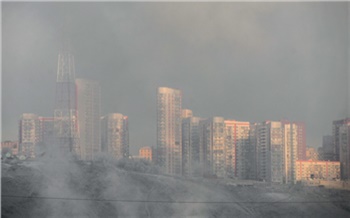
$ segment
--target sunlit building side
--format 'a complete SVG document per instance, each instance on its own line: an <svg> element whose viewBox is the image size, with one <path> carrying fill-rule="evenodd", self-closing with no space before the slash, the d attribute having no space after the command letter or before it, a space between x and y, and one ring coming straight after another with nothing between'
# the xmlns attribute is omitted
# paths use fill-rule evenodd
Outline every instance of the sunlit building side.
<svg viewBox="0 0 350 218"><path fill-rule="evenodd" d="M300 160L296 161L296 180L299 181L325 180L338 180L340 177L340 162L336 161L316 161L312 160L304 161L298 161Z"/></svg>
<svg viewBox="0 0 350 218"><path fill-rule="evenodd" d="M304 128L301 126L297 125L297 123L293 122L286 121L282 121L283 125L282 127L283 129L283 141L284 163L284 172L283 177L284 183L295 183L296 181L296 171L295 173L296 162L298 158L298 150L299 144L297 143L301 142L299 139L299 134L302 134L302 131L299 131L299 128ZM305 157L302 158L305 159Z"/></svg>
<svg viewBox="0 0 350 218"><path fill-rule="evenodd" d="M223 117L213 117L205 120L200 123L200 155L203 157L200 157L201 164L203 168L203 172L204 176L208 176L225 177L227 176L226 169L226 140L225 123Z"/></svg>
<svg viewBox="0 0 350 218"><path fill-rule="evenodd" d="M163 172L169 174L182 174L182 138L181 134L182 116L182 91L174 89L165 87L159 87L157 94L157 161L158 165L162 168Z"/></svg>
<svg viewBox="0 0 350 218"><path fill-rule="evenodd" d="M101 117L101 148L102 152L112 155L115 159L125 158L129 158L129 130L128 117L122 114L118 113L112 113Z"/></svg>
<svg viewBox="0 0 350 218"><path fill-rule="evenodd" d="M250 122L245 122L233 120L225 120L226 144L226 170L227 176L232 177L236 177L241 179L245 179L248 177L247 172L249 165L249 142L250 144L249 138Z"/></svg>
<svg viewBox="0 0 350 218"><path fill-rule="evenodd" d="M146 146L139 149L139 158L151 161L153 160L153 151L152 147Z"/></svg>

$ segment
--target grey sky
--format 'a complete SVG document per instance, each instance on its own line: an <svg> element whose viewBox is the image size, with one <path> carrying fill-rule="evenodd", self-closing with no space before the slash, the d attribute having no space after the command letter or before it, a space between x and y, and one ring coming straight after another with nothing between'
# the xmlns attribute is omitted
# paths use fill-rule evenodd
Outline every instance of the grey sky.
<svg viewBox="0 0 350 218"><path fill-rule="evenodd" d="M181 89L183 93L183 106L193 110L194 114L201 117L222 116L228 119L257 122L265 120L278 120L282 118L306 122L308 147L321 145L322 135L331 133L331 121L349 116L348 71L349 32L348 3L140 3L41 3L2 3L2 139L16 139L19 115L29 112L44 116L52 116L55 93L55 79L58 52L64 16L70 20L69 28L76 67L76 77L99 80L101 86L102 98L102 114L117 112L129 116L131 150L134 154L138 146L156 145L156 90L160 85Z"/></svg>

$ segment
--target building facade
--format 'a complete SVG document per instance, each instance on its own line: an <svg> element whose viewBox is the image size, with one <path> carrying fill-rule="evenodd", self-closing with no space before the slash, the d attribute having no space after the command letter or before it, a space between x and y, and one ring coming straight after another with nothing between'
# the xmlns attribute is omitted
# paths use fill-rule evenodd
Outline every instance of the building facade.
<svg viewBox="0 0 350 218"><path fill-rule="evenodd" d="M182 174L182 133L181 129L182 123L182 91L174 89L165 87L159 87L157 94L157 161L158 165L162 168L163 172L169 174Z"/></svg>
<svg viewBox="0 0 350 218"><path fill-rule="evenodd" d="M128 117L118 113L113 113L102 117L101 120L101 148L102 152L110 154L116 159L125 158L129 158L129 130Z"/></svg>
<svg viewBox="0 0 350 218"><path fill-rule="evenodd" d="M25 113L20 117L19 124L19 141L18 139L19 147L19 155L32 159L36 157L36 146L37 148L39 141L40 143L40 121L38 116L34 114L26 113Z"/></svg>
<svg viewBox="0 0 350 218"><path fill-rule="evenodd" d="M322 180L338 180L340 177L340 162L336 161L317 161L309 160L307 161L297 161L296 164L296 180L299 181Z"/></svg>
<svg viewBox="0 0 350 218"><path fill-rule="evenodd" d="M335 155L335 151L334 140L332 135L325 135L327 136L323 136L322 145L322 147L318 149L319 153L320 160L322 160L327 161L325 160L331 161L335 161L336 157Z"/></svg>
<svg viewBox="0 0 350 218"><path fill-rule="evenodd" d="M82 79L76 79L77 104L78 120L79 146L79 158L82 160L94 160L95 156L101 151L100 120L100 87L98 82L90 80Z"/></svg>
<svg viewBox="0 0 350 218"><path fill-rule="evenodd" d="M339 157L340 161L341 179L344 180L350 180L350 119L348 119L339 129L339 140L338 138L339 146Z"/></svg>
<svg viewBox="0 0 350 218"><path fill-rule="evenodd" d="M141 147L139 150L139 157L142 159L148 160L152 162L153 160L153 154L154 156L153 148L148 146L144 146L146 147Z"/></svg>
<svg viewBox="0 0 350 218"><path fill-rule="evenodd" d="M55 153L55 148L54 122L54 118L52 117L39 117L40 125L40 140L39 145L38 147L41 152L39 152L43 155L51 155L49 156L58 155L56 154Z"/></svg>
<svg viewBox="0 0 350 218"><path fill-rule="evenodd" d="M214 118L207 119L200 122L200 163L203 168L203 172L204 176L227 177L226 168L226 140L225 123L223 117L212 117Z"/></svg>
<svg viewBox="0 0 350 218"><path fill-rule="evenodd" d="M233 120L225 120L226 144L226 173L228 177L236 177L242 179L248 179L248 167L250 167L249 158L249 147L250 139L249 141L250 126L250 122L244 122Z"/></svg>
<svg viewBox="0 0 350 218"><path fill-rule="evenodd" d="M350 118L345 118L345 119L333 121L332 131L333 141L335 157L335 161L339 161L340 159L340 139L341 141L340 132L340 128L350 122Z"/></svg>
<svg viewBox="0 0 350 218"><path fill-rule="evenodd" d="M61 156L69 156L71 155L79 157L79 143L77 112L76 98L75 75L75 68L74 57L70 49L69 41L65 40L63 43L58 55L57 75L56 80L56 90L54 112L55 143L55 145L59 148L56 153L56 155Z"/></svg>
<svg viewBox="0 0 350 218"><path fill-rule="evenodd" d="M182 120L182 167L182 172L184 176L191 176L200 175L200 170L201 172L199 159L200 149L200 140L199 123L201 119L202 118L196 117L187 117Z"/></svg>
<svg viewBox="0 0 350 218"><path fill-rule="evenodd" d="M6 152L10 152L12 156L13 155L18 155L18 149L19 151L18 145L18 141L5 141L1 142L1 147L2 155L4 155L5 150Z"/></svg>

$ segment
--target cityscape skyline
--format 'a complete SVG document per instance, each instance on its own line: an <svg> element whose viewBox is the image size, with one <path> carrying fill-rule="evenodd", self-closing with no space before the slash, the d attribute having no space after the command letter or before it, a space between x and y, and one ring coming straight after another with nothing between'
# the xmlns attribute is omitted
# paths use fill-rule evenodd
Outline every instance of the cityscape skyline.
<svg viewBox="0 0 350 218"><path fill-rule="evenodd" d="M184 94L183 101L183 108L191 109L197 116L209 118L219 116L231 119L253 122L287 119L291 121L302 121L306 123L307 146L321 147L322 135L332 134L331 125L333 120L341 119L348 116L347 80L345 54L347 39L343 38L341 28L332 25L342 20L343 16L347 16L340 4L332 4L330 9L321 4L316 4L315 9L304 4L294 4L293 11L305 16L307 25L283 29L295 34L300 27L304 32L311 27L310 31L305 33L306 41L311 39L324 28L335 29L330 35L322 38L325 48L316 48L319 42L311 44L312 48L304 48L296 43L289 47L283 42L281 51L267 52L266 48L260 52L259 45L253 44L252 53L246 55L247 50L236 53L231 51L233 44L247 47L252 41L246 44L233 33L219 32L212 38L203 38L196 32L186 35L181 27L188 27L183 20L178 17L158 23L148 14L146 8L158 12L157 16L165 16L160 9L168 10L172 15L177 15L175 9L155 4L138 6L131 4L122 5L112 4L114 10L120 10L125 17L119 16L104 17L106 24L119 19L120 35L107 34L117 30L106 27L100 30L105 34L94 34L85 21L73 16L73 12L81 9L74 4L16 4L4 3L3 8L3 73L2 140L13 140L17 138L17 124L21 113L32 113L51 118L54 104L54 92L55 72L58 48L59 18L65 7L71 21L72 48L75 57L76 77L96 80L101 83L101 115L116 112L128 115L130 124L130 150L134 155L141 146L156 146L156 101L155 92L158 87L165 86L182 90ZM213 12L213 22L217 24L228 24L229 19L219 16L219 10L228 16L237 8L256 13L257 17L268 17L267 11L276 16L288 6L269 4L261 11L251 6L236 3L224 10L225 4L219 4L216 9L209 9L206 3L199 7L201 12ZM123 47L123 42L143 25L147 24L154 28L166 24L172 24L173 30L160 34L161 30L153 31L142 30L146 35L146 39L135 36ZM320 60L301 60L296 54L290 59L275 59L290 49L319 56ZM305 11L313 12L315 16L330 12L337 14L325 24L305 15ZM199 22L208 19L206 15L198 14L198 20L190 22L189 26L197 27L199 33L215 27L201 27ZM83 7L95 15L108 7L90 3ZM325 70L321 67L309 68L315 64L321 65L322 60L332 65ZM123 11L140 12L139 17L129 16ZM271 67L261 63L267 54L273 57L267 62ZM156 49L152 57L145 57L147 49ZM262 68L249 67L249 59ZM14 17L14 12L23 12L23 18ZM304 63L309 66L296 73L293 68L302 68ZM104 37L113 45L110 49L105 46L109 44L103 42ZM190 17L191 7L183 12L186 17ZM282 20L301 25L301 20L288 20ZM49 14L47 10L53 12L53 18L44 21ZM31 35L26 34L26 25L31 26ZM287 67L280 66L274 62L284 61ZM248 16L249 20L256 24L257 18ZM40 40L38 47L33 47L34 40ZM151 40L152 36L159 36L159 42ZM110 41L112 36L118 36L120 40ZM84 46L90 42L94 42L88 50ZM330 54L325 55L323 49L331 49ZM30 50L35 48L33 57L28 54ZM273 24L283 28L284 22ZM268 42L273 39L273 35L267 35ZM159 49L168 44L166 52ZM230 57L235 57L235 68ZM16 61L20 62L24 66L16 66ZM309 69L321 71L307 73ZM140 17L149 19L142 23ZM96 21L103 25L103 18ZM150 46L143 44L150 40ZM45 37L44 30L50 31ZM174 38L168 34L174 32ZM13 22L20 24L13 27ZM246 35L253 31L248 29ZM278 73L284 69L288 72ZM174 8L182 8L181 4ZM191 47L186 50L184 45ZM180 49L176 48L179 42ZM294 14L290 17L296 19ZM180 63L175 65L177 59Z"/></svg>

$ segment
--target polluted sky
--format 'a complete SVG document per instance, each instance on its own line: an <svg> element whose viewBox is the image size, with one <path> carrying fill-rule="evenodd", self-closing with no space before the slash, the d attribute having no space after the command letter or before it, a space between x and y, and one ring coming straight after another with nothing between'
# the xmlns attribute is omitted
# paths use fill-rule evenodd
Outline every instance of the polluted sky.
<svg viewBox="0 0 350 218"><path fill-rule="evenodd" d="M2 140L16 140L18 136L18 121L21 113L33 113L43 116L52 116L55 96L55 85L58 51L60 46L63 22L67 20L66 28L72 44L72 51L75 57L76 77L97 80L101 86L101 115L117 112L129 116L130 142L131 152L135 153L140 146L156 146L156 92L158 87L165 86L183 90L183 107L193 110L194 115L202 117L222 116L226 119L256 122L285 119L305 122L307 129L307 146L320 146L323 135L332 133L332 121L349 116L349 79L348 72L349 30L348 3L213 3L120 3L116 2L102 3L55 3L51 2L23 3L2 2Z"/></svg>

